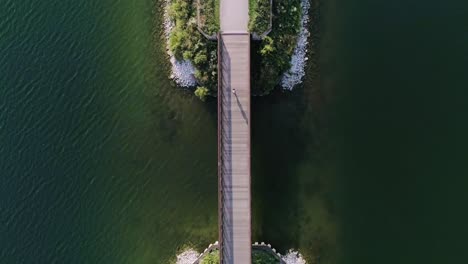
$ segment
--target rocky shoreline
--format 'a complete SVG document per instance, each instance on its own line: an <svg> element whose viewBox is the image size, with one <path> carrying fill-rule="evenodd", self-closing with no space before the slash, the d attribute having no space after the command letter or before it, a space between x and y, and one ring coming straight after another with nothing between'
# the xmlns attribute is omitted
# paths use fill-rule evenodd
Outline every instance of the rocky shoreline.
<svg viewBox="0 0 468 264"><path fill-rule="evenodd" d="M302 255L297 251L290 249L286 255L282 256L282 259L288 264L306 264L306 262Z"/></svg>
<svg viewBox="0 0 468 264"><path fill-rule="evenodd" d="M308 59L307 54L308 39L310 35L310 33L308 29L310 4L309 0L301 0L302 15L300 29L299 33L296 47L293 54L291 58L291 67L289 71L283 74L281 81L281 85L283 89L287 90L291 90L297 85L301 83L305 74L305 67Z"/></svg>
<svg viewBox="0 0 468 264"><path fill-rule="evenodd" d="M185 251L184 251L178 255L177 256L176 264L193 264L197 259L199 255L199 253L193 249L189 249Z"/></svg>
<svg viewBox="0 0 468 264"><path fill-rule="evenodd" d="M171 73L170 78L175 81L176 84L182 87L193 87L197 84L196 80L194 76L195 72L195 68L191 62L187 60L178 61L172 53L169 48L169 38L172 30L175 26L173 21L171 21L169 14L169 9L171 2L170 0L164 0L164 33L166 41L166 51L169 57L171 65Z"/></svg>

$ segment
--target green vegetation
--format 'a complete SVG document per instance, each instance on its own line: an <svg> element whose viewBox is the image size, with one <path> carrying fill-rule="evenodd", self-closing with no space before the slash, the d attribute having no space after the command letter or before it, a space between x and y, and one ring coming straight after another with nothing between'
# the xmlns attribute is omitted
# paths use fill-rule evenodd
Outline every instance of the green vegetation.
<svg viewBox="0 0 468 264"><path fill-rule="evenodd" d="M252 65L251 79L252 94L257 95L265 95L271 92L279 83L282 74L290 68L291 57L297 44L297 37L300 29L301 17L301 0L274 0L272 9L273 15L272 31L261 41L253 41L251 45L252 49ZM192 62L196 69L195 76L199 86L194 93L203 101L209 95L216 95L217 91L217 43L207 39L197 30L197 0L172 0L169 15L176 24L170 35L169 44L170 49L178 60L184 59ZM268 29L270 16L270 0L250 0L250 13L251 17L249 26L251 31L262 33ZM200 19L204 32L210 35L215 34L219 29L219 0L201 0Z"/></svg>
<svg viewBox="0 0 468 264"><path fill-rule="evenodd" d="M252 43L253 50L252 57L253 69L258 69L252 72L252 82L253 93L257 95L264 95L269 93L279 82L282 74L290 68L290 63L292 54L297 43L297 36L300 30L301 16L301 7L300 0L275 0L273 3L273 25L272 30L267 37L262 40L261 43ZM262 25L267 22L267 17L256 15L255 20L258 25ZM258 10L261 3L269 2L269 0L259 0L256 13L260 14Z"/></svg>
<svg viewBox="0 0 468 264"><path fill-rule="evenodd" d="M279 262L277 258L271 254L265 251L261 250L253 250L252 253L252 264L279 264Z"/></svg>
<svg viewBox="0 0 468 264"><path fill-rule="evenodd" d="M209 95L209 91L206 87L200 86L194 91L195 95L203 101L205 101L207 96Z"/></svg>
<svg viewBox="0 0 468 264"><path fill-rule="evenodd" d="M220 262L219 255L219 251L217 250L212 252L207 255L202 259L201 264L219 264Z"/></svg>
<svg viewBox="0 0 468 264"><path fill-rule="evenodd" d="M197 21L196 17L197 11L197 0L172 0L169 10L169 15L175 26L172 31L169 38L169 48L174 55L179 60L190 60L196 68L195 77L202 89L197 89L199 98L204 98L210 93L207 91L217 91L217 43L207 39L197 30ZM205 4L204 13L209 12L219 13L214 11L219 4L218 0L209 0L203 1ZM211 14L209 22L209 28L215 32L219 30L219 21ZM206 7L213 7L210 9Z"/></svg>
<svg viewBox="0 0 468 264"><path fill-rule="evenodd" d="M200 0L200 22L202 26L202 30L209 35L213 35L217 33L220 29L219 18L220 3L218 2L221 0Z"/></svg>
<svg viewBox="0 0 468 264"><path fill-rule="evenodd" d="M265 251L261 250L252 250L252 264L279 264L279 262L277 258L273 255ZM201 264L218 264L220 263L219 256L219 251L217 250L212 252L207 255L201 260Z"/></svg>
<svg viewBox="0 0 468 264"><path fill-rule="evenodd" d="M249 28L250 32L255 32L261 34L268 30L270 25L270 19L271 13L270 0L249 0Z"/></svg>

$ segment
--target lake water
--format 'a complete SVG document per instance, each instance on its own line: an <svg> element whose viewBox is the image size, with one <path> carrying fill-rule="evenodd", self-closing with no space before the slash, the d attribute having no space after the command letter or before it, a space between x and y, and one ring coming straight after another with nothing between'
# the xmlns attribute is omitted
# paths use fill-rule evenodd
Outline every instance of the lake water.
<svg viewBox="0 0 468 264"><path fill-rule="evenodd" d="M3 0L0 5L0 181L0 263L167 263L181 247L190 245L200 250L217 239L216 101L202 103L189 92L177 88L167 79L168 69L160 36L161 9L155 0L91 0L87 1L55 0ZM268 97L252 99L252 120L253 240L269 242L282 252L297 247L313 263L405 263L463 263L467 256L464 246L468 243L468 167L467 81L468 37L466 4L435 1L372 1L350 2L331 0L322 3L313 27L316 38L305 84L291 93L275 92Z"/></svg>

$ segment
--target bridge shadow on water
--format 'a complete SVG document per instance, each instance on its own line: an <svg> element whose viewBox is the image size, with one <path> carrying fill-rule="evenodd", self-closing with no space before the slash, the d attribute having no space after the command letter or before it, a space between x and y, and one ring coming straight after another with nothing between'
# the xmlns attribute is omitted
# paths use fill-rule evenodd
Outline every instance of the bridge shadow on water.
<svg viewBox="0 0 468 264"><path fill-rule="evenodd" d="M327 189L329 178L326 171L320 168L326 167L328 156L328 146L326 138L326 119L322 110L322 93L318 90L314 90L309 87L300 87L292 92L275 91L266 97L253 97L252 104L252 198L253 241L264 241L271 244L283 253L292 248L298 249L310 259L314 259L321 254L322 248L331 243L330 233L324 229L321 221L315 221L313 214L324 214L316 218L327 218L332 214L334 206ZM318 200L320 210L313 206L314 201ZM317 89L319 85L313 84Z"/></svg>
<svg viewBox="0 0 468 264"><path fill-rule="evenodd" d="M297 122L300 117L292 113L288 114L288 110L277 105L281 97L277 94L270 98L254 98L252 108L252 185L253 241L266 241L283 251L298 244L297 237L299 230L293 219L298 216L298 199L295 193L298 188L298 182L294 176L297 164L305 153L300 141L302 131L298 127Z"/></svg>
<svg viewBox="0 0 468 264"><path fill-rule="evenodd" d="M333 254L335 247L335 231L329 232L334 227L334 223L327 226L323 223L334 218L334 202L330 194L330 161L330 148L327 123L329 117L325 108L327 95L325 95L318 78L309 78L292 92L283 92L278 89L263 97L251 97L251 144L252 158L251 162L252 200L252 242L268 242L283 254L290 248L299 249L312 264L318 255L322 256L322 261L328 255ZM241 110L243 110L230 88L223 94L225 102L230 102L235 98ZM231 77L225 75L223 85L230 87ZM232 170L232 162L225 162L224 170L228 172ZM223 141L229 142L231 135L231 131L224 134ZM223 65L228 67L230 57L225 55ZM215 110L216 102L210 101L209 108ZM232 202L232 197L225 197L227 203ZM232 177L229 173L225 180L232 181ZM252 80L251 89L255 89L255 80ZM230 118L230 112L224 113L225 118ZM231 160L230 156L225 156L225 160ZM232 237L233 233L224 235ZM226 210L225 214L233 214ZM232 130L228 125L225 129ZM244 112L244 119L248 119Z"/></svg>

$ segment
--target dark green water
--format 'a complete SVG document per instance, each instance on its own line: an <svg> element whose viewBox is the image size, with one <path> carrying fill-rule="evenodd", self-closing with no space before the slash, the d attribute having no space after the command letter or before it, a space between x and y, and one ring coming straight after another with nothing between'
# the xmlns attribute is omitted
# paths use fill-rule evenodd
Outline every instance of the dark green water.
<svg viewBox="0 0 468 264"><path fill-rule="evenodd" d="M464 263L468 258L468 252L462 248L468 244L468 192L468 137L468 90L468 3L464 1L430 1L368 1L352 2L336 1L340 6L336 13L339 30L336 34L336 86L339 97L336 134L341 137L338 141L341 150L338 183L340 211L342 247L346 263Z"/></svg>
<svg viewBox="0 0 468 264"><path fill-rule="evenodd" d="M158 36L161 16L155 0L23 1L5 0L0 3L0 225L0 263L166 263L186 243L201 249L217 238L216 102L201 103L189 93L173 87L168 80L163 45ZM321 29L312 60L304 86L291 93L278 92L268 97L253 99L253 239L266 241L283 251L297 247L311 260L320 255L320 263L461 263L468 258L464 247L468 242L468 176L467 76L468 40L466 4L439 2L370 1L350 2L330 0L322 3L314 29Z"/></svg>

